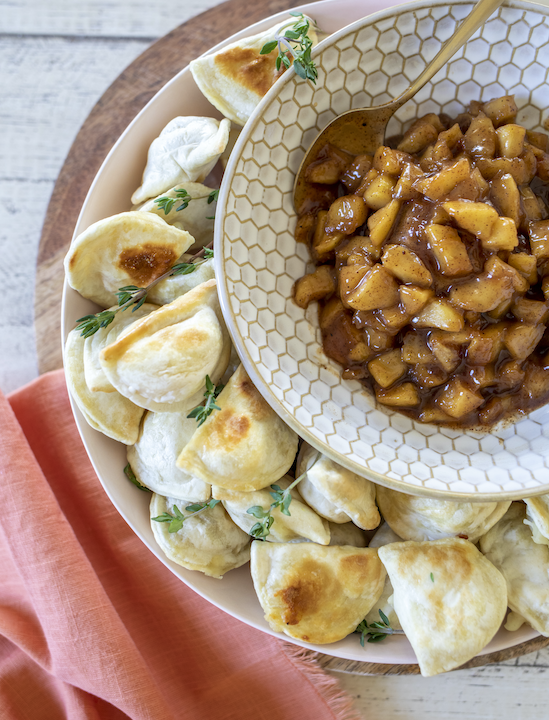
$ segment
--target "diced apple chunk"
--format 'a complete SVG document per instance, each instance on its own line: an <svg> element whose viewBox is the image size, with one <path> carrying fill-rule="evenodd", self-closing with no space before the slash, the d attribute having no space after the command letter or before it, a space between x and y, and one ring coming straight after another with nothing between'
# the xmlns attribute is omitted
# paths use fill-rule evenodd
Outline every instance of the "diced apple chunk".
<svg viewBox="0 0 549 720"><path fill-rule="evenodd" d="M379 310L378 309L377 313L380 320L384 326L391 330L397 331L409 323L411 316L399 305Z"/></svg>
<svg viewBox="0 0 549 720"><path fill-rule="evenodd" d="M370 235L370 240L375 247L380 248L388 237L400 209L401 203L399 200L392 200L389 204L380 209L368 218L368 227Z"/></svg>
<svg viewBox="0 0 549 720"><path fill-rule="evenodd" d="M485 203L455 200L443 203L442 207L455 221L460 227L476 236L480 239L488 239L492 233L492 229L499 216L496 210Z"/></svg>
<svg viewBox="0 0 549 720"><path fill-rule="evenodd" d="M492 121L484 113L480 112L477 116L472 119L471 123L464 136L463 143L465 151L470 157L475 159L484 158L493 158L496 150L497 138Z"/></svg>
<svg viewBox="0 0 549 720"><path fill-rule="evenodd" d="M502 364L498 369L498 384L503 388L511 389L511 388L515 387L523 382L525 377L525 372L522 368L520 363L516 360L509 360Z"/></svg>
<svg viewBox="0 0 549 720"><path fill-rule="evenodd" d="M337 199L331 204L326 217L325 228L325 232L329 234L339 232L345 235L350 235L354 233L356 229L365 223L368 213L368 209L363 199L359 196L352 194L343 196Z"/></svg>
<svg viewBox="0 0 549 720"><path fill-rule="evenodd" d="M431 364L435 362L434 356L422 336L415 332L408 332L404 338L402 348L402 360L408 364L412 365L421 364Z"/></svg>
<svg viewBox="0 0 549 720"><path fill-rule="evenodd" d="M448 415L456 419L462 418L477 408L484 403L484 399L480 393L469 386L465 381L460 378L453 378L437 397L437 402L440 408Z"/></svg>
<svg viewBox="0 0 549 720"><path fill-rule="evenodd" d="M545 220L531 223L529 227L530 243L531 250L537 259L538 260L549 258L549 220Z"/></svg>
<svg viewBox="0 0 549 720"><path fill-rule="evenodd" d="M362 263L363 264L355 264L342 267L339 272L339 294L343 301L345 301L348 295L353 292L356 287L373 266Z"/></svg>
<svg viewBox="0 0 549 720"><path fill-rule="evenodd" d="M526 132L525 127L510 123L500 126L496 131L498 142L498 147L499 155L508 158L514 158L520 156L524 149L524 143Z"/></svg>
<svg viewBox="0 0 549 720"><path fill-rule="evenodd" d="M413 252L404 246L400 245L390 245L385 250L381 259L384 267L394 276L402 282L419 286L420 287L430 287L432 284L432 275L418 256Z"/></svg>
<svg viewBox="0 0 549 720"><path fill-rule="evenodd" d="M398 284L392 275L380 265L376 264L371 270L369 270L353 291L346 296L345 301L348 306L356 310L365 311L390 307L397 304L399 299Z"/></svg>
<svg viewBox="0 0 549 720"><path fill-rule="evenodd" d="M463 276L471 273L473 269L465 246L461 240L457 231L452 227L444 225L429 225L425 232L441 273L446 276L455 277Z"/></svg>
<svg viewBox="0 0 549 720"><path fill-rule="evenodd" d="M435 298L428 302L421 312L412 321L414 326L418 328L436 328L452 332L461 330L464 326L463 314L455 307L447 301L441 298Z"/></svg>
<svg viewBox="0 0 549 720"><path fill-rule="evenodd" d="M536 222L542 220L547 216L544 213L544 208L530 186L520 188L520 192L527 222Z"/></svg>
<svg viewBox="0 0 549 720"><path fill-rule="evenodd" d="M482 107L483 111L492 121L496 127L513 121L516 117L518 110L517 106L514 100L514 96L504 96L485 102Z"/></svg>
<svg viewBox="0 0 549 720"><path fill-rule="evenodd" d="M451 373L457 368L461 361L460 347L468 340L466 332L462 338L453 333L448 333L441 331L434 331L429 334L428 344L437 362L447 373Z"/></svg>
<svg viewBox="0 0 549 720"><path fill-rule="evenodd" d="M437 365L417 364L411 367L411 373L418 386L423 389L428 389L433 387L437 387L445 383L448 379L448 375L442 368Z"/></svg>
<svg viewBox="0 0 549 720"><path fill-rule="evenodd" d="M513 253L509 256L507 261L509 265L517 270L527 281L531 285L536 284L537 280L537 264L535 256L525 253Z"/></svg>
<svg viewBox="0 0 549 720"><path fill-rule="evenodd" d="M393 189L396 183L395 179L388 174L382 174L373 179L365 190L363 196L364 201L368 207L374 210L378 210L390 203L393 197Z"/></svg>
<svg viewBox="0 0 549 720"><path fill-rule="evenodd" d="M497 252L502 251L512 251L518 244L517 227L515 223L511 218L505 217L498 217L494 223L489 237L481 239L481 244L484 249Z"/></svg>
<svg viewBox="0 0 549 720"><path fill-rule="evenodd" d="M495 177L490 184L490 198L501 215L511 218L515 223L518 228L521 217L520 194L515 180L512 175L508 173L504 173Z"/></svg>
<svg viewBox="0 0 549 720"><path fill-rule="evenodd" d="M507 330L504 337L504 344L513 358L521 361L527 358L534 350L544 334L545 329L545 325L531 325L520 322L515 322Z"/></svg>
<svg viewBox="0 0 549 720"><path fill-rule="evenodd" d="M419 152L432 143L437 139L439 130L426 118L420 118L406 131L401 141L397 147L398 150L412 154Z"/></svg>
<svg viewBox="0 0 549 720"><path fill-rule="evenodd" d="M400 302L407 313L411 315L415 315L420 312L433 296L433 291L431 290L412 285L400 285L399 290Z"/></svg>
<svg viewBox="0 0 549 720"><path fill-rule="evenodd" d="M517 298L513 303L511 307L511 311L516 318L528 324L535 325L541 323L546 324L549 315L549 311L547 302L532 300L525 298Z"/></svg>
<svg viewBox="0 0 549 720"><path fill-rule="evenodd" d="M381 403L388 406L409 408L418 406L420 400L417 388L413 383L404 383L394 388L387 389L387 390L376 388L376 399Z"/></svg>
<svg viewBox="0 0 549 720"><path fill-rule="evenodd" d="M426 197L432 200L438 200L446 196L456 185L470 177L471 171L470 163L467 158L462 157L433 175L419 179L415 182L413 187L418 190Z"/></svg>
<svg viewBox="0 0 549 720"><path fill-rule="evenodd" d="M520 274L496 256L492 256L486 263L484 272L475 278L453 288L450 293L450 300L456 306L464 309L480 312L487 312L495 308L503 301L511 297L515 289L515 278L512 273Z"/></svg>
<svg viewBox="0 0 549 720"><path fill-rule="evenodd" d="M300 278L295 284L294 299L297 305L302 308L307 308L311 302L315 302L333 293L335 289L334 273L331 267L325 265L317 267L315 271Z"/></svg>
<svg viewBox="0 0 549 720"><path fill-rule="evenodd" d="M383 388L387 388L394 384L399 379L405 375L408 369L407 364L401 359L401 349L394 349L375 358L368 363L368 369L376 382Z"/></svg>

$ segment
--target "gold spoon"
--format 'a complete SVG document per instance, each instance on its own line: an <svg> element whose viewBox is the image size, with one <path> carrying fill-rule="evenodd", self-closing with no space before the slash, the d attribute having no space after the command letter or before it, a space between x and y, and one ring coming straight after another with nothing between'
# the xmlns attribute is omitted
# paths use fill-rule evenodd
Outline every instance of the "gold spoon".
<svg viewBox="0 0 549 720"><path fill-rule="evenodd" d="M391 102L371 108L353 109L338 116L325 127L310 146L303 159L296 177L294 188L294 206L298 212L303 202L307 197L309 184L304 176L308 166L317 156L322 147L329 143L355 155L366 153L372 154L383 143L387 124L394 113L420 90L452 57L467 41L471 36L501 4L504 0L480 0L462 23L452 37L448 39L439 52L407 90Z"/></svg>

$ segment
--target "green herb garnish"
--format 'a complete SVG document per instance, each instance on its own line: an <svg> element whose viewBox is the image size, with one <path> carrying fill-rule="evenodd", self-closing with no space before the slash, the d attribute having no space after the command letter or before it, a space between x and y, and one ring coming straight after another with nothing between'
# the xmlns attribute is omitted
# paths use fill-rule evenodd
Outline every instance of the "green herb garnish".
<svg viewBox="0 0 549 720"><path fill-rule="evenodd" d="M189 262L176 264L144 288L140 288L136 286L126 286L121 288L115 293L118 301L118 307L113 310L104 310L94 315L87 315L77 320L76 329L81 331L81 336L87 338L94 334L100 329L112 323L117 313L124 310L133 305L132 313L140 308L146 300L148 291L165 278L181 274L188 274L194 272L205 260L213 258L213 250L210 243L190 258Z"/></svg>
<svg viewBox="0 0 549 720"><path fill-rule="evenodd" d="M124 473L130 482L134 484L139 490L150 492L149 488L141 484L137 479L129 463L124 467Z"/></svg>
<svg viewBox="0 0 549 720"><path fill-rule="evenodd" d="M185 516L175 504L173 507L174 515L166 511L159 516L150 519L155 522L164 523L170 523L168 529L168 533L174 533L178 531L182 528L184 522L190 518L193 517L207 509L211 509L221 501L213 499L207 502L191 504L184 509L191 514Z"/></svg>
<svg viewBox="0 0 549 720"><path fill-rule="evenodd" d="M433 583L434 583L434 576L432 572L430 574L430 578Z"/></svg>
<svg viewBox="0 0 549 720"><path fill-rule="evenodd" d="M278 72L282 65L289 70L293 59L293 65L298 76L315 84L318 76L316 65L311 59L312 41L308 36L309 28L314 21L303 13L291 12L289 14L297 19L297 21L290 21L279 29L275 34L274 40L267 43L261 48L260 55L269 54L278 47L278 55L276 61L276 68Z"/></svg>
<svg viewBox="0 0 549 720"><path fill-rule="evenodd" d="M219 189L211 191L208 195L203 195L192 197L187 190L180 188L175 191L175 197L163 196L154 200L154 203L158 205L159 208L164 210L164 214L167 215L171 212L175 204L179 201L182 203L176 208L176 212L186 209L191 201L195 199L202 199L207 197L207 203L210 204L218 199Z"/></svg>
<svg viewBox="0 0 549 720"><path fill-rule="evenodd" d="M361 634L360 643L364 648L365 640L370 643L379 642L389 635L396 634L403 634L403 631L391 628L389 620L380 608L378 611L381 619L381 621L376 621L370 624L369 626L365 619L359 624L354 632Z"/></svg>
<svg viewBox="0 0 549 720"><path fill-rule="evenodd" d="M270 533L270 529L275 520L272 514L272 510L279 509L282 514L289 516L291 515L289 508L292 500L291 491L299 482L305 478L308 472L321 457L319 452L312 465L289 485L285 490L282 490L279 485L274 484L270 486L274 492L269 492L274 501L267 510L258 505L250 507L246 512L259 520L253 525L248 534L257 539L265 540Z"/></svg>
<svg viewBox="0 0 549 720"><path fill-rule="evenodd" d="M215 400L224 387L222 384L215 386L208 375L205 377L206 390L203 396L207 399L205 403L194 408L186 417L196 419L199 427L204 423L211 413L215 410L221 410L221 408L215 404Z"/></svg>

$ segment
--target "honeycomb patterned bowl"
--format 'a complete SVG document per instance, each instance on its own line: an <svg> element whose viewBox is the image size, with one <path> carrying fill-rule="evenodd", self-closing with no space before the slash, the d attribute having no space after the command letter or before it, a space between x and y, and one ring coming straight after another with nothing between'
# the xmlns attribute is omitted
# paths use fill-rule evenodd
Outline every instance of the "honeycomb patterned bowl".
<svg viewBox="0 0 549 720"><path fill-rule="evenodd" d="M351 108L381 104L399 95L430 61L474 5L469 2L434 2L416 2L374 14L335 33L322 43L313 54L319 72L316 88L289 71L264 99L243 130L231 158L219 202L216 224L217 273L224 316L248 373L271 406L304 439L337 462L375 482L415 494L481 501L521 498L549 491L549 405L541 408L510 425L485 433L457 430L419 423L379 405L357 381L341 380L339 366L323 354L315 304L302 311L291 299L293 283L308 270L308 248L294 241L293 182L305 151L320 130L335 116ZM484 101L505 94L514 94L519 110L517 121L533 130L547 130L549 119L549 8L529 3L509 2L500 8L455 57L391 121L387 134L401 133L415 118L429 112L445 112L454 117L473 99Z"/></svg>

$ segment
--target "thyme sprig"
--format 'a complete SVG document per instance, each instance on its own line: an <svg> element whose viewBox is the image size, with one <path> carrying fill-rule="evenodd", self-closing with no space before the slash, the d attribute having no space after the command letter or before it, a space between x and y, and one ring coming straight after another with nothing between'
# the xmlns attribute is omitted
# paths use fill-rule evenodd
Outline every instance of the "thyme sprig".
<svg viewBox="0 0 549 720"><path fill-rule="evenodd" d="M365 619L359 624L354 632L361 634L360 643L364 648L365 640L370 643L379 642L381 641L389 635L396 634L403 634L402 630L393 629L388 618L381 609L378 610L381 620L382 621L374 621L369 626Z"/></svg>
<svg viewBox="0 0 549 720"><path fill-rule="evenodd" d="M291 491L300 481L304 479L309 471L320 458L319 452L312 465L303 473L299 476L283 491L278 484L271 485L273 492L269 492L274 501L266 511L261 505L249 507L246 512L259 520L253 525L248 534L257 539L265 540L270 533L270 529L275 519L272 515L272 510L279 509L281 513L287 516L291 515L289 508L292 500Z"/></svg>
<svg viewBox="0 0 549 720"><path fill-rule="evenodd" d="M124 467L124 473L130 482L136 486L139 489L143 491L150 492L150 489L139 482L132 469L129 463Z"/></svg>
<svg viewBox="0 0 549 720"><path fill-rule="evenodd" d="M278 47L278 55L276 61L276 68L278 72L283 64L287 70L291 65L290 56L298 76L315 84L318 76L316 65L311 59L312 41L308 35L311 24L315 25L314 20L302 13L290 12L291 16L296 17L298 21L290 21L281 27L275 34L274 40L267 43L261 48L260 55L268 54Z"/></svg>
<svg viewBox="0 0 549 720"><path fill-rule="evenodd" d="M207 203L210 204L217 200L219 193L218 189L212 191L207 195L191 196L186 189L180 188L175 191L175 197L163 196L154 200L154 203L158 205L159 208L164 210L164 214L168 215L179 200L181 204L176 209L177 212L186 209L191 201L197 199L202 199L207 198Z"/></svg>
<svg viewBox="0 0 549 720"><path fill-rule="evenodd" d="M92 336L100 329L112 323L117 313L134 305L132 312L140 308L146 300L148 292L156 285L167 277L194 272L203 262L213 257L212 242L193 255L188 262L175 264L167 271L157 278L144 288L131 285L120 288L115 294L118 301L118 308L105 310L93 315L87 315L77 320L76 329L81 331L81 336L85 338Z"/></svg>
<svg viewBox="0 0 549 720"><path fill-rule="evenodd" d="M150 519L155 522L164 523L169 523L168 530L169 533L174 533L178 531L182 528L184 522L190 518L195 516L204 511L212 508L220 502L219 500L212 499L204 503L196 503L186 506L185 510L191 514L185 516L175 504L173 507L174 513L173 515L167 511L158 516Z"/></svg>
<svg viewBox="0 0 549 720"><path fill-rule="evenodd" d="M206 375L205 382L206 386L206 390L204 394L206 401L203 405L200 405L191 410L187 417L196 419L199 428L204 423L211 413L215 410L222 410L219 406L215 404L215 400L225 386L221 384L215 386L208 375Z"/></svg>

